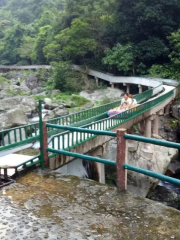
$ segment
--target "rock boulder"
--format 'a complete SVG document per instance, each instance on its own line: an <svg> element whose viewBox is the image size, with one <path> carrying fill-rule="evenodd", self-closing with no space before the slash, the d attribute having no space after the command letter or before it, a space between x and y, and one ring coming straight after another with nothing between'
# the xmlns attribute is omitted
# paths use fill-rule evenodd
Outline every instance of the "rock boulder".
<svg viewBox="0 0 180 240"><path fill-rule="evenodd" d="M68 110L64 108L65 109L62 109L58 107L54 109L53 112L55 117L59 117L64 116L69 114L69 111Z"/></svg>
<svg viewBox="0 0 180 240"><path fill-rule="evenodd" d="M38 77L31 75L29 75L22 84L22 85L27 87L31 90L33 90L39 87L41 87L41 84Z"/></svg>
<svg viewBox="0 0 180 240"><path fill-rule="evenodd" d="M36 110L37 106L37 104L35 100L33 98L29 97L10 97L12 98L8 98L0 100L0 111L4 111L3 112L13 109L17 108L21 109L24 113L29 112Z"/></svg>
<svg viewBox="0 0 180 240"><path fill-rule="evenodd" d="M123 92L124 91L116 88L112 88L108 87L109 88L96 90L92 92L84 91L80 92L80 96L84 97L92 101L100 101L107 98L112 99L117 99L121 98L121 96Z"/></svg>
<svg viewBox="0 0 180 240"><path fill-rule="evenodd" d="M10 110L5 113L0 115L0 127L1 131L3 129L7 129L18 126L24 125L29 123L29 121L25 113L20 109L12 109L14 110Z"/></svg>

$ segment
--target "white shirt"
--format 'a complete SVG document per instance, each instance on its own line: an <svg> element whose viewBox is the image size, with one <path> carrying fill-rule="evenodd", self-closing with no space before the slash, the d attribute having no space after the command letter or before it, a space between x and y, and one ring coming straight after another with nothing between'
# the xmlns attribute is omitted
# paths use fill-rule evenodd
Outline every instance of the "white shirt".
<svg viewBox="0 0 180 240"><path fill-rule="evenodd" d="M128 105L132 103L131 99L129 97L126 101L124 98L122 98L121 103L122 104L126 102Z"/></svg>
<svg viewBox="0 0 180 240"><path fill-rule="evenodd" d="M133 99L133 104L136 105L137 103L136 99Z"/></svg>

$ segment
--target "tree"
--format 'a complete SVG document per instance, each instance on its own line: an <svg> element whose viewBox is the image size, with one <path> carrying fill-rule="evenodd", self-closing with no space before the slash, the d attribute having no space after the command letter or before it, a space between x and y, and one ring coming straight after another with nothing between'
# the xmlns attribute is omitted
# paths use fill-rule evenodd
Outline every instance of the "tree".
<svg viewBox="0 0 180 240"><path fill-rule="evenodd" d="M103 59L103 63L108 65L117 67L118 70L127 73L131 72L132 74L133 64L133 58L132 49L131 45L122 45L119 43L118 43L111 49L107 48L105 51L106 58L105 56Z"/></svg>
<svg viewBox="0 0 180 240"><path fill-rule="evenodd" d="M33 49L32 58L34 62L41 64L46 63L46 59L44 55L43 49L51 40L52 27L50 25L46 25L48 26L41 27L37 36L35 40L34 48Z"/></svg>
<svg viewBox="0 0 180 240"><path fill-rule="evenodd" d="M164 63L169 61L168 55L169 53L169 43L167 40L167 38L170 34L178 29L180 25L180 6L178 0L158 0L160 1L154 0L149 1L145 0L120 0L118 9L117 14L115 26L118 34L118 41L124 44L131 42L136 53L136 62L141 62L143 56L143 61L148 67L155 63Z"/></svg>
<svg viewBox="0 0 180 240"><path fill-rule="evenodd" d="M170 37L167 39L169 39L172 50L170 54L169 53L169 57L170 59L172 64L173 64L177 67L179 68L180 66L180 29L178 29L178 31L172 33Z"/></svg>
<svg viewBox="0 0 180 240"><path fill-rule="evenodd" d="M31 65L32 53L34 45L35 39L28 36L24 36L23 41L19 48L18 47L17 51L20 57L21 58L29 61L29 62Z"/></svg>
<svg viewBox="0 0 180 240"><path fill-rule="evenodd" d="M75 60L80 58L84 59L85 54L89 52L93 52L95 50L96 46L96 42L91 33L89 24L86 22L84 22L80 19L76 19L72 21L71 28L67 28L63 30L58 34L55 37L55 41L44 48L44 52L48 60L49 59L54 60L53 58L57 53L59 59L68 60Z"/></svg>

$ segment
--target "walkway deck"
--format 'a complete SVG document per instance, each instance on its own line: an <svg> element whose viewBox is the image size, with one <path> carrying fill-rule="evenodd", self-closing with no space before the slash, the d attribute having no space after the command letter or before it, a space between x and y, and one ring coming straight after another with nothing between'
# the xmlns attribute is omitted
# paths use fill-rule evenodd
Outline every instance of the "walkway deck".
<svg viewBox="0 0 180 240"><path fill-rule="evenodd" d="M10 70L29 70L44 69L49 69L52 67L48 65L35 65L21 66L11 65L13 66L4 65L0 65L0 69L4 69L5 71L5 69Z"/></svg>
<svg viewBox="0 0 180 240"><path fill-rule="evenodd" d="M12 167L7 170L8 172L8 176L12 176L15 172L15 167L16 167L21 164L31 159L36 156L30 156L18 154L11 154L1 157L0 158L0 168L2 168L10 166L10 167ZM35 162L39 159L34 159L36 160L32 160ZM22 168L22 167L23 166L19 167Z"/></svg>

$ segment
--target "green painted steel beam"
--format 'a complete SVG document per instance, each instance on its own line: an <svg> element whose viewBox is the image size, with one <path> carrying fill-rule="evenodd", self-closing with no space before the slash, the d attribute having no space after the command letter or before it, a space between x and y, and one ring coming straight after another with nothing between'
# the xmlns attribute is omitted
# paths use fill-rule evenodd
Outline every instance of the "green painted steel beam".
<svg viewBox="0 0 180 240"><path fill-rule="evenodd" d="M60 154L73 157L82 159L90 161L102 163L104 164L116 166L116 162L110 160L98 158L97 157L93 157L86 155L76 153L62 150L58 150L50 148L47 148L47 151L50 152L58 154Z"/></svg>
<svg viewBox="0 0 180 240"><path fill-rule="evenodd" d="M180 149L180 144L178 143L171 142L163 140L156 139L143 137L141 136L126 134L124 134L124 138L127 139L133 140L141 142L150 143L156 145L164 146L167 147Z"/></svg>
<svg viewBox="0 0 180 240"><path fill-rule="evenodd" d="M48 124L47 122L46 126L49 127L60 129L63 129L76 132L80 132L89 133L97 135L104 135L109 136L116 137L116 132L104 131L103 129L102 131L96 130L92 130L84 128L72 127L60 125Z"/></svg>
<svg viewBox="0 0 180 240"><path fill-rule="evenodd" d="M156 178L160 180L165 181L170 183L175 184L180 186L180 180L170 177L164 175L159 173L148 170L142 169L131 165L125 164L123 164L123 168L128 170L140 173L150 177Z"/></svg>

